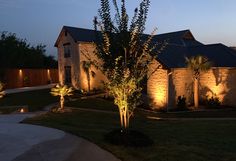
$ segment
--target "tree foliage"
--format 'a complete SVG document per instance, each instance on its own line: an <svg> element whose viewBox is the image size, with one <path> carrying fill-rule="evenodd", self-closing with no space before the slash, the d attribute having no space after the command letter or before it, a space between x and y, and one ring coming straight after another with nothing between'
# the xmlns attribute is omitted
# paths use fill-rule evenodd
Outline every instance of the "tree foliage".
<svg viewBox="0 0 236 161"><path fill-rule="evenodd" d="M150 0L142 0L138 8L134 9L134 15L130 21L127 13L125 0L121 0L121 5L119 8L117 1L112 0L115 12L115 17L112 19L110 0L101 0L101 6L99 10L99 17L95 17L94 22L94 26L97 39L96 44L97 50L96 55L103 63L97 68L101 69L108 79L106 86L109 92L114 98L114 102L119 108L121 123L122 128L127 129L129 126L129 120L132 115L134 110L140 103L140 99L142 88L141 82L147 75L148 69L148 65L156 58L157 54L161 49L157 51L157 44L152 41L155 31L149 35L144 34L145 26L150 3ZM94 65L100 64L93 59ZM152 54L155 50L155 56Z"/></svg>
<svg viewBox="0 0 236 161"><path fill-rule="evenodd" d="M205 71L209 70L211 68L212 64L208 59L209 58L199 55L198 56L194 56L189 58L186 58L187 67L191 70L192 70L193 74L194 88L194 104L195 108L198 108L199 104L199 82L200 74Z"/></svg>
<svg viewBox="0 0 236 161"><path fill-rule="evenodd" d="M73 95L73 91L72 87L68 87L67 85L58 85L60 84L56 85L56 87L52 88L50 93L54 96L59 96L60 98L60 107L59 111L62 111L63 113L64 109L64 104L65 100L64 98L65 96L69 96Z"/></svg>
<svg viewBox="0 0 236 161"><path fill-rule="evenodd" d="M92 70L91 69L93 63L90 61L82 61L82 67L85 73L86 73L87 79L88 88L88 92L90 92L91 88L90 90L91 87L90 86L91 77L93 77L93 79L96 75L96 73Z"/></svg>
<svg viewBox="0 0 236 161"><path fill-rule="evenodd" d="M0 43L0 58L1 62L0 67L3 68L57 68L57 62L58 61L54 60L53 56L46 56L46 54L45 45L40 44L36 46L31 46L26 40L22 39L16 37L16 34L14 34L6 32L1 32Z"/></svg>
<svg viewBox="0 0 236 161"><path fill-rule="evenodd" d="M194 79L199 79L200 75L200 73L208 70L211 68L212 64L208 59L208 58L204 56L198 55L199 56L195 56L188 58L186 58L187 67L193 71L193 75Z"/></svg>

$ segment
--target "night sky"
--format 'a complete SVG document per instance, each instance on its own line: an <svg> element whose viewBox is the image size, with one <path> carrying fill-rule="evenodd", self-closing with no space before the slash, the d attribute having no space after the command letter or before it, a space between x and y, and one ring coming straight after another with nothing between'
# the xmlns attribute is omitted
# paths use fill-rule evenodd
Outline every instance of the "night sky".
<svg viewBox="0 0 236 161"><path fill-rule="evenodd" d="M57 52L53 45L63 25L92 29L93 25L92 21L93 17L97 15L97 11L99 7L100 1L98 0L0 0L0 31L7 31L16 33L18 37L27 39L32 44L37 44L41 43L47 45L47 53L55 56ZM163 33L189 29L191 30L196 39L204 43L223 43L229 46L236 46L236 0L151 0L151 6L146 27L146 33L150 33L156 26L158 29L158 34ZM128 0L127 9L129 12L130 18L133 14L134 8L139 5L140 0Z"/></svg>

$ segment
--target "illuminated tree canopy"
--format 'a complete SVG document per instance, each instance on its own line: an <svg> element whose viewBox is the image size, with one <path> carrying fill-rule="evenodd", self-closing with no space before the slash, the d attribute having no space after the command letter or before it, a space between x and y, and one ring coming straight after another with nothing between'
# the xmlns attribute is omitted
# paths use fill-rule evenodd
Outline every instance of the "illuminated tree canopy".
<svg viewBox="0 0 236 161"><path fill-rule="evenodd" d="M152 52L156 50L157 45L151 42L156 30L150 35L145 35L144 33L146 21L150 3L150 0L142 0L138 8L134 9L134 15L131 20L127 14L125 3L125 0L121 0L121 5L119 8L116 0L112 0L115 13L115 17L112 19L111 8L109 0L101 0L101 6L99 10L99 16L94 18L94 26L97 39L96 44L97 50L96 55L103 63L99 66L96 60L91 60L106 76L108 80L106 86L109 92L114 98L114 102L119 108L121 125L123 129L127 129L129 126L129 120L132 115L134 110L140 103L140 99L142 88L141 82L146 78L149 64L157 57L152 55Z"/></svg>

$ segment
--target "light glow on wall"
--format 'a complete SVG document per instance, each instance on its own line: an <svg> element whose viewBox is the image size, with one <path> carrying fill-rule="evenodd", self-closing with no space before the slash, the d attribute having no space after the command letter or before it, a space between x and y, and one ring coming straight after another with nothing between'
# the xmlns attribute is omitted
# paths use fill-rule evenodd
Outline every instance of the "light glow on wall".
<svg viewBox="0 0 236 161"><path fill-rule="evenodd" d="M156 88L156 91L153 96L153 102L156 104L154 105L158 107L162 107L166 106L166 91L164 90L167 90L161 87L158 88Z"/></svg>
<svg viewBox="0 0 236 161"><path fill-rule="evenodd" d="M229 71L226 69L214 69L216 70L212 70L205 74L205 77L203 77L204 82L203 80L201 83L203 85L207 88L205 89L209 89L210 90L206 92L206 97L210 98L213 97L218 97L221 102L223 102L225 98L226 95L230 90L227 83L229 78Z"/></svg>
<svg viewBox="0 0 236 161"><path fill-rule="evenodd" d="M22 69L19 69L19 77L22 78L23 74Z"/></svg>
<svg viewBox="0 0 236 161"><path fill-rule="evenodd" d="M50 69L47 69L47 76L48 80L52 80L51 79Z"/></svg>
<svg viewBox="0 0 236 161"><path fill-rule="evenodd" d="M217 85L212 85L208 87L212 90L210 92L209 90L206 94L207 97L209 98L214 97L218 97L221 102L223 101L225 96L228 91L228 90L227 88L222 85L224 84L218 84L220 85L215 86Z"/></svg>

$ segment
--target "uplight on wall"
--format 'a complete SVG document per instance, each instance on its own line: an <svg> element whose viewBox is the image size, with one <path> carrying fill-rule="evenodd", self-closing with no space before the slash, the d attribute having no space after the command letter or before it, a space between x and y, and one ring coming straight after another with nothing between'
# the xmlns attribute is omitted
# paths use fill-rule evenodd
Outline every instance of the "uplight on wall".
<svg viewBox="0 0 236 161"><path fill-rule="evenodd" d="M19 77L22 78L23 74L22 69L19 69Z"/></svg>

